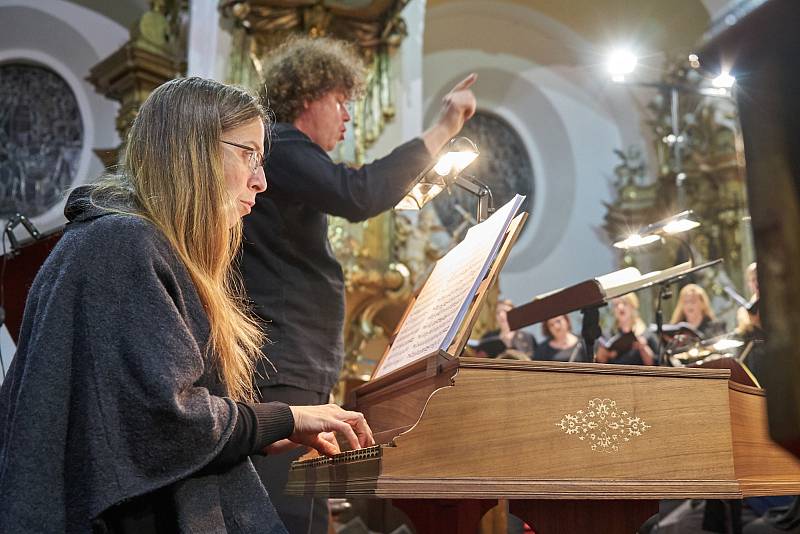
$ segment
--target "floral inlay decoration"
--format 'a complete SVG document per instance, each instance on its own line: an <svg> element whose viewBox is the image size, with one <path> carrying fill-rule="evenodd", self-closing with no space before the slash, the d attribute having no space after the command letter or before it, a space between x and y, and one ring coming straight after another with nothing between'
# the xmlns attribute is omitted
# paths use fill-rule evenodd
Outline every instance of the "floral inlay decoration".
<svg viewBox="0 0 800 534"><path fill-rule="evenodd" d="M651 427L638 417L632 417L628 411L618 409L616 401L609 399L602 399L596 398L589 401L587 408L583 410L579 410L574 414L566 414L556 425L569 435L573 435L583 441L588 441L593 451L609 453L617 452L621 445L642 434Z"/></svg>

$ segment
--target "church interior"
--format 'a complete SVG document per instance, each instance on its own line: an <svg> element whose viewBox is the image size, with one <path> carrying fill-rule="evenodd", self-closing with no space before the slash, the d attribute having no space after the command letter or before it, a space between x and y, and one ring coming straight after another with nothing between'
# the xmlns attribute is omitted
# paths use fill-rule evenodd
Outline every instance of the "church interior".
<svg viewBox="0 0 800 534"><path fill-rule="evenodd" d="M796 0L18 0L0 0L0 224L4 228L0 274L0 359L4 389L12 396L13 359L29 346L26 298L41 267L72 224L64 215L69 193L121 168L136 115L157 87L176 78L197 77L242 87L271 106L267 69L284 45L297 37L345 40L364 65L364 89L346 103L346 129L327 155L338 165L362 170L435 126L455 85L474 74L474 112L436 157L471 152L470 161L441 170L431 162L413 183L439 180L436 197L355 221L325 210L325 249L341 267L343 306L338 379L328 394L333 403L364 413L375 444L329 457L309 453L290 465L285 492L321 502L329 510L324 529L310 520L304 532L369 533L440 532L523 533L800 533L800 240L800 118ZM281 140L269 127L262 160L268 195L271 187L270 152ZM6 452L0 440L0 517L9 489L2 483ZM280 329L265 332L280 350ZM442 336L424 345L434 325Z"/></svg>

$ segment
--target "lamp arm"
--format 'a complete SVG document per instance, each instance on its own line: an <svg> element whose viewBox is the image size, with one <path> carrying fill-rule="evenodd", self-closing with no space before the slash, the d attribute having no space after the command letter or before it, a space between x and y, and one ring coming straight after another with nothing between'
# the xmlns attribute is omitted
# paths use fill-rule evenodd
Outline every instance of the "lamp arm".
<svg viewBox="0 0 800 534"><path fill-rule="evenodd" d="M40 232L36 227L28 218L21 214L17 213L15 216L19 223L23 225L23 226L32 238L38 240L40 237Z"/></svg>
<svg viewBox="0 0 800 534"><path fill-rule="evenodd" d="M621 82L614 82L624 86L641 87L655 89L664 92L678 91L683 93L712 98L717 98L729 100L734 100L730 93L720 94L710 92L706 93L699 89L686 84L678 84L658 82L632 81L625 80Z"/></svg>
<svg viewBox="0 0 800 534"><path fill-rule="evenodd" d="M488 197L488 212L490 215L495 211L494 204L493 195L491 189L488 185L481 181L480 181L474 177L470 176L469 179L483 188L486 196Z"/></svg>
<svg viewBox="0 0 800 534"><path fill-rule="evenodd" d="M477 182L474 178L467 176L463 176L458 174L453 181L453 184L457 185L468 192L476 196L481 196L485 194L484 190L485 186Z"/></svg>
<svg viewBox="0 0 800 534"><path fill-rule="evenodd" d="M452 182L462 189L478 197L478 209L477 220L479 223L485 221L494 211L494 198L492 195L492 191L489 186L472 176L463 176L459 174Z"/></svg>

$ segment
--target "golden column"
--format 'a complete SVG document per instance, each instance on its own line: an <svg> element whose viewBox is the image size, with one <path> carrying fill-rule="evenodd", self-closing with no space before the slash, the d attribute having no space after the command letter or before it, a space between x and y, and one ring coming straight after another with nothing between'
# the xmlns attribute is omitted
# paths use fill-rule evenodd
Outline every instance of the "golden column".
<svg viewBox="0 0 800 534"><path fill-rule="evenodd" d="M95 153L107 167L115 165L118 160L120 149L125 142L128 131L141 105L154 89L165 82L183 74L186 69L184 41L180 18L184 7L180 0L151 0L149 10L145 12L131 29L129 41L91 69L88 79L99 93L121 104L116 120L116 128L122 141L121 146L109 148L96 148Z"/></svg>
<svg viewBox="0 0 800 534"><path fill-rule="evenodd" d="M261 60L292 35L328 36L356 43L368 68L366 96L353 104L353 134L337 152L337 159L356 165L363 164L367 147L375 142L395 112L391 73L391 57L406 34L406 27L400 13L409 0L378 0L355 2L343 0L221 0L220 11L234 22L234 44L228 80L255 88L260 82ZM363 223L350 223L340 218L331 218L329 229L330 242L345 272L346 290L345 346L346 362L338 393L342 395L352 382L361 382L382 352L407 303L410 292L410 271L394 259L394 229L391 214L383 214Z"/></svg>

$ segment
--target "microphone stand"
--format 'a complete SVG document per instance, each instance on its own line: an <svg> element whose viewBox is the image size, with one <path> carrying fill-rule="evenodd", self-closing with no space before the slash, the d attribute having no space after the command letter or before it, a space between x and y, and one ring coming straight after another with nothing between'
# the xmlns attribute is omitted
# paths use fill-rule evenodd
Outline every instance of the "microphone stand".
<svg viewBox="0 0 800 534"><path fill-rule="evenodd" d="M585 345L586 356L591 356L594 362L594 345L596 341L602 334L599 322L599 306L594 306L581 309L582 321L581 337Z"/></svg>
<svg viewBox="0 0 800 534"><path fill-rule="evenodd" d="M656 332L658 344L658 366L666 366L668 362L665 356L665 344L663 338L663 301L672 297L672 292L668 285L678 280L674 280L665 283L659 284L656 312Z"/></svg>
<svg viewBox="0 0 800 534"><path fill-rule="evenodd" d="M8 240L10 247L8 255L13 257L19 253L20 245L14 233L14 229L21 224L30 236L35 240L40 239L41 233L31 221L21 213L17 212L7 220L4 230L4 239ZM4 295L3 286L4 282L3 278L5 273L5 263L7 259L7 255L5 251L5 241L3 241L2 267L0 267L0 330L5 323ZM0 372L2 372L2 380L4 380L6 375L6 370L2 352L2 345L0 342Z"/></svg>
<svg viewBox="0 0 800 534"><path fill-rule="evenodd" d="M4 381L6 376L6 370L2 350L2 340L0 340L0 371L2 374L0 377L0 382ZM1 331L4 324L5 318L5 312L4 308L0 305L0 329Z"/></svg>

